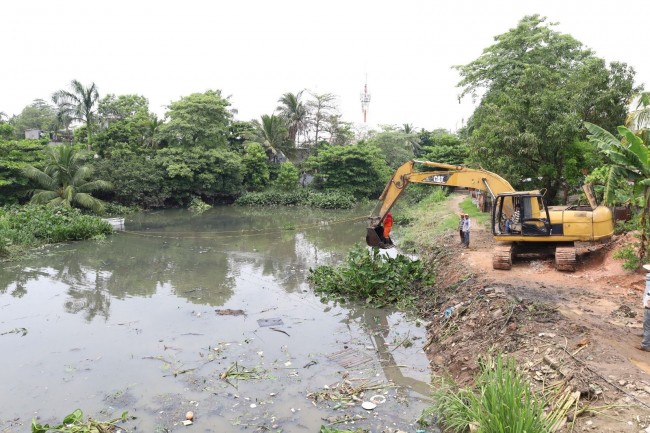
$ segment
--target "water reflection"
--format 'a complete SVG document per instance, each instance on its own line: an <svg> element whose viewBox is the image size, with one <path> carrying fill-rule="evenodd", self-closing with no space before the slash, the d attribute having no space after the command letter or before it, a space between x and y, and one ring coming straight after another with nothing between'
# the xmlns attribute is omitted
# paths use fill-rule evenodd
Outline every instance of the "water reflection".
<svg viewBox="0 0 650 433"><path fill-rule="evenodd" d="M390 316L395 312L385 309L372 309L361 306L357 307L348 305L348 323L357 322L367 334L378 355L379 362L386 379L403 387L398 389L398 393L406 398L407 388L417 393L424 398L428 399L431 393L430 384L404 374L404 368L409 368L397 362L395 351L400 347L404 346L408 347L413 344L410 334L399 335L399 324L390 323ZM399 339L388 341L390 335Z"/></svg>
<svg viewBox="0 0 650 433"><path fill-rule="evenodd" d="M334 212L305 209L254 209L222 207L197 215L181 210L171 210L139 214L126 220L126 231L117 233L104 241L92 241L53 246L38 256L24 261L24 266L14 265L0 273L0 294L8 292L15 297L25 296L28 282L44 277L59 281L69 287L63 307L66 312L83 315L87 321L110 318L111 299L124 299L130 297L151 297L163 286L168 286L176 296L195 304L221 306L232 297L237 277L244 277L242 269L250 269L248 277L260 274L289 292L304 291L309 268L328 261L341 256L355 237L360 237L365 223L359 216L360 210ZM47 268L39 267L42 262L47 262Z"/></svg>

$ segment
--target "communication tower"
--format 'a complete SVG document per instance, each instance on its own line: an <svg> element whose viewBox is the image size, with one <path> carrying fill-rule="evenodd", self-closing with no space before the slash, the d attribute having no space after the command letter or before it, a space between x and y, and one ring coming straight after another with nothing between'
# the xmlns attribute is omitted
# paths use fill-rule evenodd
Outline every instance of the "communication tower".
<svg viewBox="0 0 650 433"><path fill-rule="evenodd" d="M363 118L364 124L366 124L368 108L369 108L369 104L371 99L371 95L368 93L367 84L367 74L366 77L366 83L365 81L363 92L361 92L360 96L360 100L363 113Z"/></svg>

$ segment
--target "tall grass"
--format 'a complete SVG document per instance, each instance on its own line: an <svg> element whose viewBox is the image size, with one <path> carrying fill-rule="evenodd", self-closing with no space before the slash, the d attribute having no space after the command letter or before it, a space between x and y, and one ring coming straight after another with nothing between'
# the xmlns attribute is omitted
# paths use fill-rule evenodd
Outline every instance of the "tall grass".
<svg viewBox="0 0 650 433"><path fill-rule="evenodd" d="M546 433L550 431L551 423L544 415L545 400L531 390L530 385L517 369L513 359L506 359L499 355L495 358L489 358L481 364L481 371L475 379L475 388L458 388L450 381L441 382L441 386L434 394L435 403L425 411L429 414L437 414L444 426L452 432L461 433L470 430L479 433Z"/></svg>

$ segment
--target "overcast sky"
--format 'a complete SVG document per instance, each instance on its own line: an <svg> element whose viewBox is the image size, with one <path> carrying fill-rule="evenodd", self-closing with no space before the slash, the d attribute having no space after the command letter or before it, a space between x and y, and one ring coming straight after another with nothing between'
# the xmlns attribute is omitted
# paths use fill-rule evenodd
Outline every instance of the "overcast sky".
<svg viewBox="0 0 650 433"><path fill-rule="evenodd" d="M650 88L650 57L647 53L649 0L608 1L598 0L541 0L382 1L333 0L316 2L307 0L157 1L20 0L2 3L0 31L2 63L0 70L0 111L16 115L36 98L50 100L51 93L67 87L73 78L87 85L95 81L101 96L108 94L140 94L149 99L151 110L163 116L167 104L189 94L217 88L230 97L241 121L272 113L281 94L306 89L318 93L336 94L343 119L360 125L363 121L359 98L366 78L371 98L367 126L409 123L425 129L444 128L456 131L471 114L473 106L470 100L457 101L459 75L451 66L469 63L494 41L494 36L507 32L524 16L537 13L560 25L555 29L572 35L607 61L624 61L636 69L637 82Z"/></svg>

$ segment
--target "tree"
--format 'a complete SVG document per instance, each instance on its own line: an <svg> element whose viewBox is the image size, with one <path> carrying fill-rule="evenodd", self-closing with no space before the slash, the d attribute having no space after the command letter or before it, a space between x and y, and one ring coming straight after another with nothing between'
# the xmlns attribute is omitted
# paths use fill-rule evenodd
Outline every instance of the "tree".
<svg viewBox="0 0 650 433"><path fill-rule="evenodd" d="M242 159L242 163L244 168L243 178L245 187L250 191L257 191L261 190L268 185L270 176L268 164L268 159L265 154L263 147L258 143L251 142L247 145L245 154Z"/></svg>
<svg viewBox="0 0 650 433"><path fill-rule="evenodd" d="M301 100L303 90L295 94L291 93L286 93L277 101L281 103L276 109L281 117L286 121L288 129L289 138L295 146L297 139L306 127L308 115L308 110Z"/></svg>
<svg viewBox="0 0 650 433"><path fill-rule="evenodd" d="M333 146L325 145L319 148L318 155L308 158L305 165L317 178L321 179L325 189L330 189L347 191L359 198L375 198L381 193L390 174L384 160L380 149L376 146L368 144L358 144L347 146Z"/></svg>
<svg viewBox="0 0 650 433"><path fill-rule="evenodd" d="M149 119L149 102L144 96L136 95L121 95L116 97L114 94L108 94L98 102L98 112L101 123L105 127L116 121L135 119Z"/></svg>
<svg viewBox="0 0 650 433"><path fill-rule="evenodd" d="M110 156L114 150L122 148L129 148L135 151L140 150L144 147L156 147L156 141L155 132L161 124L154 115L149 113L148 106L148 100L142 96L136 95L121 95L117 97L110 93L100 101L98 109L100 122L103 128L101 132L96 135L95 142L100 156Z"/></svg>
<svg viewBox="0 0 650 433"><path fill-rule="evenodd" d="M275 181L275 185L276 185L284 190L288 190L290 191L296 189L298 186L298 182L300 177L300 173L293 163L288 161L281 164L280 170L277 178Z"/></svg>
<svg viewBox="0 0 650 433"><path fill-rule="evenodd" d="M635 109L629 112L624 125L629 128L642 138L646 144L648 141L648 131L650 128L650 93L646 92L643 92L637 96L637 105Z"/></svg>
<svg viewBox="0 0 650 433"><path fill-rule="evenodd" d="M204 93L194 93L170 104L166 116L168 122L161 126L161 136L165 138L170 145L188 147L200 145L213 148L226 146L229 133L229 124L233 113L228 109L230 103L227 98L222 97L220 90L209 90Z"/></svg>
<svg viewBox="0 0 650 433"><path fill-rule="evenodd" d="M310 111L310 125L314 132L314 139L313 143L317 146L319 143L319 136L327 119L334 113L332 113L336 108L336 103L335 105L336 96L330 93L321 94L311 93L312 99L306 104Z"/></svg>
<svg viewBox="0 0 650 433"><path fill-rule="evenodd" d="M413 151L411 138L414 136L397 130L384 129L384 131L376 134L367 140L369 144L377 146L382 152L387 165L394 169L398 167L407 161L414 158L415 154Z"/></svg>
<svg viewBox="0 0 650 433"><path fill-rule="evenodd" d="M280 152L286 156L292 153L294 149L290 140L285 123L282 118L274 115L261 115L261 122L253 121L255 127L255 131L252 135L251 139L263 145L269 158L276 162L278 161Z"/></svg>
<svg viewBox="0 0 650 433"><path fill-rule="evenodd" d="M613 183L620 177L634 181L634 195L640 199L641 212L641 236L638 254L640 263L644 263L648 233L648 225L650 213L650 150L640 137L634 134L634 132L623 126L618 126L618 132L622 139L618 139L609 132L599 126L586 122L585 126L590 133L588 138L605 156L610 164L610 171L605 191L605 200L611 203L614 192Z"/></svg>
<svg viewBox="0 0 650 433"><path fill-rule="evenodd" d="M36 99L29 105L24 108L19 115L15 116L12 120L12 123L17 134L23 137L25 130L32 129L37 129L43 131L51 131L55 129L56 125L56 111L54 107L41 99Z"/></svg>
<svg viewBox="0 0 650 433"><path fill-rule="evenodd" d="M71 91L59 90L52 95L53 102L58 105L60 111L73 120L84 122L87 130L87 142L88 150L91 150L91 144L92 126L96 116L95 108L99 99L99 94L94 81L89 87L85 87L76 79L70 82Z"/></svg>
<svg viewBox="0 0 650 433"><path fill-rule="evenodd" d="M456 165L461 165L465 164L468 154L468 147L456 134L450 134L447 130L441 129L431 131L422 130L419 134L419 138L423 144L422 149L422 157L430 161Z"/></svg>
<svg viewBox="0 0 650 433"><path fill-rule="evenodd" d="M552 202L565 183L568 153L575 142L584 138L581 121L596 118L605 125L621 124L626 110L626 102L635 91L633 84L634 71L623 64L613 63L608 70L604 62L571 36L554 31L551 24L546 24L544 18L534 15L523 18L514 29L495 38L496 43L485 49L480 57L466 65L456 67L462 78L458 85L463 89L461 96L482 94L480 102L468 124L470 155L472 161L509 179L515 188L543 187L547 189L546 198ZM523 185L523 179L533 179L533 185Z"/></svg>
<svg viewBox="0 0 650 433"><path fill-rule="evenodd" d="M0 206L13 203L18 203L20 199L24 197L27 185L30 181L24 177L23 171L26 166L41 166L43 159L43 149L45 145L42 141L30 140L10 141L0 142ZM6 126L10 128L13 136L13 130L9 124L0 125L0 137L2 128Z"/></svg>
<svg viewBox="0 0 650 433"><path fill-rule="evenodd" d="M31 201L38 204L61 205L67 207L74 205L90 209L99 214L103 211L103 202L90 194L96 191L112 189L111 183L101 180L90 180L92 176L92 168L88 165L84 165L79 153L72 146L62 145L47 148L47 160L45 169L41 170L31 166L25 167L23 172L28 178L37 182L43 189L35 189Z"/></svg>
<svg viewBox="0 0 650 433"><path fill-rule="evenodd" d="M346 145L351 143L354 139L354 135L353 126L351 122L342 121L342 115L338 114L331 114L325 121L322 129L329 134L329 145Z"/></svg>

